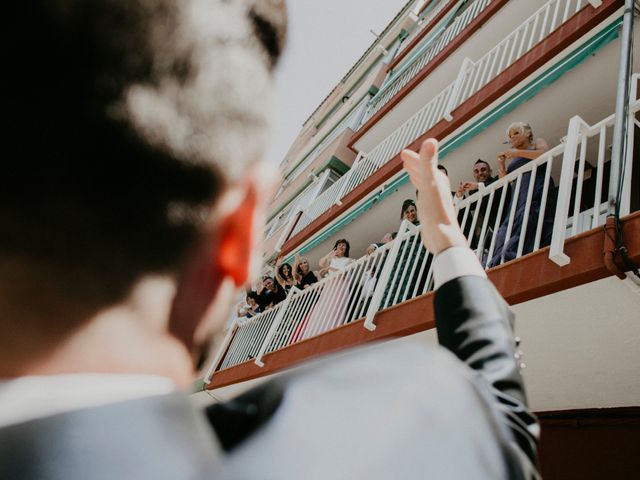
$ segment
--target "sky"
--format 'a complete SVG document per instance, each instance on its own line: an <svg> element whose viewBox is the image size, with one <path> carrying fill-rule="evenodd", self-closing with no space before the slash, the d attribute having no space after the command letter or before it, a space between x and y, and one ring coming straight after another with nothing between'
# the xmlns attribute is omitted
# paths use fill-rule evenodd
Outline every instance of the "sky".
<svg viewBox="0 0 640 480"><path fill-rule="evenodd" d="M289 16L288 44L276 74L276 90L273 132L266 159L277 165L282 159L300 130L303 123L355 63L375 39L370 29L379 34L403 7L407 0L289 0L287 4Z"/></svg>

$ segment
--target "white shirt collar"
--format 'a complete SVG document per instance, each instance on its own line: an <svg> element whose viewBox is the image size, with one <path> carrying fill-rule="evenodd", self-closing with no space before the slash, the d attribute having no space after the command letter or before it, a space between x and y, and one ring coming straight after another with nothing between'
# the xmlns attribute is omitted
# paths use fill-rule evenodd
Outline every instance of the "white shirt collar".
<svg viewBox="0 0 640 480"><path fill-rule="evenodd" d="M174 383L168 378L160 376L137 374L63 374L65 375L29 376L0 381L0 427L79 409L93 407L150 396L167 394L176 390Z"/></svg>

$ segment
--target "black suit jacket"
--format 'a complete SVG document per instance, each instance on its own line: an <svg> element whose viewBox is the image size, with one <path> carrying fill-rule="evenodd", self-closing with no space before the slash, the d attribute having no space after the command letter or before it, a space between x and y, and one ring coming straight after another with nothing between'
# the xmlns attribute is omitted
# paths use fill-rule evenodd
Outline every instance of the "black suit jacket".
<svg viewBox="0 0 640 480"><path fill-rule="evenodd" d="M463 277L444 284L436 294L435 304L439 343L446 349L409 344L404 340L357 350L312 365L266 383L229 402L213 405L204 412L197 411L180 395L154 397L57 415L0 429L0 479L125 479L266 478L270 479L361 478L535 478L537 422L528 410L523 385L514 357L515 351L509 310L490 282L478 277Z"/></svg>

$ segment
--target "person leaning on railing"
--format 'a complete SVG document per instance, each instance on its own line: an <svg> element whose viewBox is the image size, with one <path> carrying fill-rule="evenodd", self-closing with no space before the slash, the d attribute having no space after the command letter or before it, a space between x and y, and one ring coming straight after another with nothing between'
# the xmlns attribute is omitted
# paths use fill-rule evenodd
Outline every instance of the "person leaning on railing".
<svg viewBox="0 0 640 480"><path fill-rule="evenodd" d="M294 258L293 273L297 288L301 290L308 288L319 281L320 274L311 270L309 262L306 257L300 257L297 253Z"/></svg>
<svg viewBox="0 0 640 480"><path fill-rule="evenodd" d="M278 257L276 261L275 268L275 276L276 280L280 286L284 289L285 293L288 294L291 287L295 286L296 282L293 276L292 266L288 263L282 263L282 257Z"/></svg>
<svg viewBox="0 0 640 480"><path fill-rule="evenodd" d="M502 193L502 189L497 189L493 196L491 209L489 213L485 235L481 238L482 231L489 199L487 194L466 207L469 211L466 223L463 230L470 243L471 249L483 249L481 259L488 253L487 249L492 237ZM493 175L491 165L483 159L477 159L472 168L473 181L460 182L456 193L454 197L454 204L456 205L467 196L471 196L479 191L483 192L485 188L497 181L499 177ZM477 211L477 216L475 223L474 231L470 232L473 221ZM458 216L460 222L464 216L461 211ZM479 211L477 208L478 203L480 203Z"/></svg>
<svg viewBox="0 0 640 480"><path fill-rule="evenodd" d="M270 276L264 276L258 283L256 290L259 305L262 311L268 310L284 300L286 297L285 289Z"/></svg>
<svg viewBox="0 0 640 480"><path fill-rule="evenodd" d="M345 239L340 239L336 241L332 250L320 259L319 264L321 269L319 273L321 277L325 277L331 273L341 271L347 268L354 260L349 257L350 251L350 243Z"/></svg>
<svg viewBox="0 0 640 480"><path fill-rule="evenodd" d="M250 318L256 315L262 311L260 307L257 302L258 296L255 291L249 290L246 295L245 300L239 303L237 308L236 313L238 317L243 317Z"/></svg>
<svg viewBox="0 0 640 480"><path fill-rule="evenodd" d="M541 210L545 176L547 165L545 164L536 170L531 201L526 219L525 214L530 181L532 172L528 172L522 175L517 199L514 199L516 184L515 180L508 186L508 198L504 203L504 208L501 223L496 233L495 246L488 267L492 267L515 258L521 236L525 235L522 253L526 254L533 250L539 214ZM499 176L501 178L535 160L548 150L547 142L541 138L535 139L531 128L526 122L513 122L507 129L508 142L513 147L498 154ZM555 208L555 183L550 175L546 201L545 205L540 244L541 247L549 245ZM509 238L506 237L512 209L515 209ZM526 232L521 232L526 220Z"/></svg>

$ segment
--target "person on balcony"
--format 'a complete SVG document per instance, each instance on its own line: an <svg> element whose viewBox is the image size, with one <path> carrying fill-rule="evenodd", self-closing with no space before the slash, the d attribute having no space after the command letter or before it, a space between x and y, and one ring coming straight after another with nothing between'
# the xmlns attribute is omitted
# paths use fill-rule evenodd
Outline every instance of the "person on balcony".
<svg viewBox="0 0 640 480"><path fill-rule="evenodd" d="M521 178L517 198L514 198L517 180L510 182L505 202L500 227L497 229L492 257L488 263L487 267L493 267L510 260L516 258L519 242L524 236L522 254L530 253L533 249L540 212L544 207L544 215L540 237L540 247L549 245L555 210L555 183L550 175L546 203L542 204L546 164L536 169L530 206L526 218L527 200L532 172L524 173ZM499 176L501 178L525 166L545 153L548 149L547 142L541 138L534 138L531 127L526 122L514 122L507 128L507 138L512 148L498 154ZM508 239L507 237L512 211L513 218ZM526 231L523 230L526 222Z"/></svg>
<svg viewBox="0 0 640 480"><path fill-rule="evenodd" d="M285 299L287 295L283 287L278 284L271 276L264 276L258 284L256 292L258 297L258 303L262 311L272 308Z"/></svg>
<svg viewBox="0 0 640 480"><path fill-rule="evenodd" d="M7 36L16 40L4 49L10 70L3 112L12 119L5 134L17 145L29 146L4 169L0 191L3 233L0 248L0 478L13 480L160 479L188 480L338 478L360 479L421 478L427 472L435 478L526 478L535 477L537 423L528 410L510 325L512 315L467 246L451 209L447 180L436 172L436 143L426 142L419 153L402 153L413 182L420 189L419 212L425 246L436 255L435 316L441 347L394 342L314 364L309 370L279 376L232 399L199 409L187 395L216 335L222 328L236 295L251 277L269 195L269 167L259 161L268 134L269 102L273 72L284 44L286 20L285 6L277 0L180 2L120 0L15 2L5 11ZM24 25L34 26L24 40Z"/></svg>
<svg viewBox="0 0 640 480"><path fill-rule="evenodd" d="M497 189L493 196L491 211L490 212L484 237L481 242L482 229L484 222L489 199L488 195L484 196L465 208L470 208L463 231L469 240L471 249L482 249L482 259L488 252L488 244L493 236L494 226L502 193L502 189ZM489 163L482 159L478 159L473 165L472 174L475 181L460 182L454 200L456 205L466 196L474 195L477 191L482 191L488 186L495 182L500 177L492 175L492 169ZM470 231L477 211L477 217L473 232ZM463 211L459 215L460 222L463 218ZM480 202L480 209L476 208Z"/></svg>
<svg viewBox="0 0 640 480"><path fill-rule="evenodd" d="M296 284L291 266L289 263L282 263L282 257L278 257L276 261L275 268L275 277L278 283L284 290L285 294L288 294L290 289Z"/></svg>
<svg viewBox="0 0 640 480"><path fill-rule="evenodd" d="M472 172L475 181L460 182L455 196L459 199L463 199L466 195L470 196L476 193L479 189L483 189L497 180L499 176L492 176L492 169L488 162L479 158L474 164Z"/></svg>
<svg viewBox="0 0 640 480"><path fill-rule="evenodd" d="M395 298L402 298L405 293L410 299L415 291L418 295L422 293L425 286L429 268L431 263L429 258L425 264L424 257L429 254L425 249L421 247L419 238L412 238L411 242L406 239L401 242L390 276L391 281L386 287L381 305L392 306L387 304L387 300L393 302ZM416 226L420 225L416 204L414 200L410 199L405 199L402 205L400 218ZM437 169L441 170L440 164Z"/></svg>
<svg viewBox="0 0 640 480"><path fill-rule="evenodd" d="M344 271L354 260L349 257L350 249L350 243L345 239L340 239L336 241L332 250L320 259L319 264L321 268L320 275L324 277L334 272Z"/></svg>
<svg viewBox="0 0 640 480"><path fill-rule="evenodd" d="M415 225L419 225L419 223L415 201L411 199L405 199L402 205L401 212L401 219L406 220Z"/></svg>
<svg viewBox="0 0 640 480"><path fill-rule="evenodd" d="M262 311L257 301L258 299L258 294L254 291L251 290L246 293L245 301L240 303L238 306L236 313L238 317L242 317L251 318L257 315Z"/></svg>
<svg viewBox="0 0 640 480"><path fill-rule="evenodd" d="M309 262L306 257L301 257L296 253L294 260L293 272L296 283L296 287L301 290L303 290L318 282L319 274L311 270Z"/></svg>
<svg viewBox="0 0 640 480"><path fill-rule="evenodd" d="M395 239L397 235L397 231L395 232L391 232L385 233L381 240L381 243L385 244L390 243L395 240Z"/></svg>

